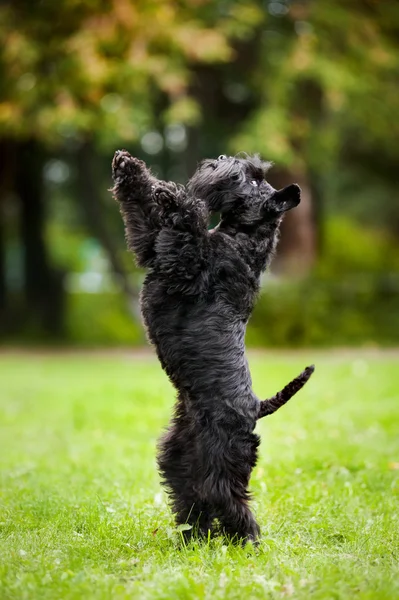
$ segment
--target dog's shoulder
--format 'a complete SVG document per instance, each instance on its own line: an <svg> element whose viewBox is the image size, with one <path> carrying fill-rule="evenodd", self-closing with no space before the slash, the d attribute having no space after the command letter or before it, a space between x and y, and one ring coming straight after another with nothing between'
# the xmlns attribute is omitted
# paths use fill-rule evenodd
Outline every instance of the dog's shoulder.
<svg viewBox="0 0 399 600"><path fill-rule="evenodd" d="M155 251L154 272L166 282L170 294L176 292L189 295L196 295L202 292L208 282L208 268L210 251L207 233L196 235L189 231L181 231L171 228L165 228L160 231L155 242Z"/></svg>

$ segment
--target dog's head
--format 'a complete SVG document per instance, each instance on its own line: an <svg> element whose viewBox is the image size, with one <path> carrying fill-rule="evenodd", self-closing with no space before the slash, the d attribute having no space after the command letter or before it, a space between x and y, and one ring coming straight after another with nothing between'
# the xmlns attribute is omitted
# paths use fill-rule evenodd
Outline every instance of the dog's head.
<svg viewBox="0 0 399 600"><path fill-rule="evenodd" d="M207 159L202 162L188 184L188 189L191 194L205 201L210 212L221 212L222 219L227 220L232 224L250 225L279 219L283 213L297 206L300 201L300 189L298 185L293 184L277 191L264 179L271 164L263 161L258 156L232 157L221 155L217 160Z"/></svg>

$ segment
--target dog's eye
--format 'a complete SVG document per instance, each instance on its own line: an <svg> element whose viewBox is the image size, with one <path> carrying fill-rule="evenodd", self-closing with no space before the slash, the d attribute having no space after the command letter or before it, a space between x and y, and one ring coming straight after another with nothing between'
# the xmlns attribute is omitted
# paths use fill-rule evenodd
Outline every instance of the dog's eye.
<svg viewBox="0 0 399 600"><path fill-rule="evenodd" d="M225 155L219 155L218 160L226 160L227 158L227 156Z"/></svg>
<svg viewBox="0 0 399 600"><path fill-rule="evenodd" d="M258 187L259 185L258 181L254 180L250 180L252 181L250 182L252 186L253 185L254 187Z"/></svg>

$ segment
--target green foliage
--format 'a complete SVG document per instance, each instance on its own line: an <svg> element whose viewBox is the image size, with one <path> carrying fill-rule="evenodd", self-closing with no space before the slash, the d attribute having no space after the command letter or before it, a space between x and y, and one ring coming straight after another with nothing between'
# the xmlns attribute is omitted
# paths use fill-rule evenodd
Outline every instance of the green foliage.
<svg viewBox="0 0 399 600"><path fill-rule="evenodd" d="M120 345L127 346L145 344L145 335L142 327L138 319L133 317L127 306L125 297L116 293L70 293L67 298L68 304L66 330L66 341L75 345L92 346L105 346Z"/></svg>
<svg viewBox="0 0 399 600"><path fill-rule="evenodd" d="M397 245L375 230L357 226L341 217L327 221L323 258L319 260L312 274L305 279L295 280L266 275L265 283L249 324L246 341L249 346L300 347L314 346L367 345L394 345L399 343L399 316L397 306L399 255ZM146 340L138 317L129 312L125 299L118 293L101 293L95 294L69 293L67 303L67 338L70 343L82 345L138 345Z"/></svg>
<svg viewBox="0 0 399 600"><path fill-rule="evenodd" d="M58 222L50 222L47 231L47 235L52 256L54 260L55 264L67 267L69 271L78 272L84 271L86 266L84 254L82 252L82 247L90 241L86 236L85 232L80 228L76 227L64 227L59 218Z"/></svg>
<svg viewBox="0 0 399 600"><path fill-rule="evenodd" d="M355 276L337 280L331 280L312 278L299 282L281 282L267 286L260 297L249 326L247 336L247 345L252 346L303 347L318 346L398 345L399 318L397 306L398 279L391 281L388 276L365 277Z"/></svg>
<svg viewBox="0 0 399 600"><path fill-rule="evenodd" d="M398 242L381 230L360 225L342 216L337 215L326 220L325 225L322 256L319 260L316 273L324 278L333 277L337 278L343 275L350 274L354 276L368 274L393 274L399 270L399 247Z"/></svg>
<svg viewBox="0 0 399 600"><path fill-rule="evenodd" d="M174 393L156 360L126 355L1 355L0 435L5 452L0 453L1 480L0 485L0 596L11 600L16 598L115 599L139 598L145 600L172 598L211 600L279 599L318 600L333 598L344 600L393 599L399 596L397 561L399 526L397 510L399 487L397 422L399 417L397 358L357 352L353 355L311 354L273 358L268 354L250 359L256 392L263 396L272 394L308 363L316 362L316 372L302 392L279 412L257 426L262 437L259 462L252 476L253 504L264 535L258 549L234 547L220 539L183 547L159 484L155 463L155 441L170 416Z"/></svg>
<svg viewBox="0 0 399 600"><path fill-rule="evenodd" d="M247 344L255 346L286 346L301 347L305 346L399 344L399 314L397 308L399 253L398 245L375 230L360 227L342 218L332 218L326 222L323 256L310 276L301 280L267 280L257 304L247 333Z"/></svg>
<svg viewBox="0 0 399 600"><path fill-rule="evenodd" d="M307 2L299 0L288 7L284 1L277 3L284 9L269 17L261 44L259 57L262 76L255 70L251 83L253 89L262 99L230 143L232 150L258 151L279 163L293 167L297 170L330 170L333 162L340 160L339 151L348 146L356 151L376 148L390 159L398 158L397 123L392 123L392 117L399 109L398 96L395 92L399 63L398 41L399 25L399 7L395 3L334 0Z"/></svg>
<svg viewBox="0 0 399 600"><path fill-rule="evenodd" d="M323 255L310 275L303 279L298 279L267 275L248 327L246 342L249 347L287 347L381 345L399 345L399 314L397 309L399 252L397 244L379 231L361 226L341 217L334 217L326 221ZM65 338L59 341L74 346L138 346L146 343L138 307L128 307L126 299L116 286L107 268L101 275L104 280L103 290L96 293L86 293L72 285L75 279L84 276L90 260L90 270L106 266L98 245L90 245L90 241L79 234L69 235L55 224L49 233L54 240L53 254L60 264L69 264L76 272L67 279ZM31 323L19 336L6 340L21 343L48 342ZM137 270L134 274L135 286L140 289L143 275ZM126 254L129 272L132 268L130 256Z"/></svg>
<svg viewBox="0 0 399 600"><path fill-rule="evenodd" d="M245 6L238 2L226 3L226 11L220 11L219 2L212 0L202 7L200 3L191 0L181 3L174 0L135 2L131 0L105 2L98 0L72 2L63 0L55 4L50 0L44 0L29 10L23 1L7 2L0 7L0 36L4 41L0 50L0 134L10 137L34 137L49 144L62 143L88 136L111 145L118 139L127 142L134 140L154 122L160 93L167 97L168 119L191 124L198 119L198 108L189 91L191 77L190 68L195 64L223 63L231 60L233 55L230 39L241 38L251 33L261 14L256 2L252 1Z"/></svg>

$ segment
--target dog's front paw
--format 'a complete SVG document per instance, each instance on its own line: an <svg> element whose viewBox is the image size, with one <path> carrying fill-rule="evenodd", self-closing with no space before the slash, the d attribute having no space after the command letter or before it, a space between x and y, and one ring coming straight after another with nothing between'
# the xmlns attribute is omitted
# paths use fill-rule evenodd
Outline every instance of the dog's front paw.
<svg viewBox="0 0 399 600"><path fill-rule="evenodd" d="M125 181L129 183L138 178L140 174L146 171L146 164L141 160L133 157L125 150L116 150L112 163L112 174L114 182L119 185Z"/></svg>

